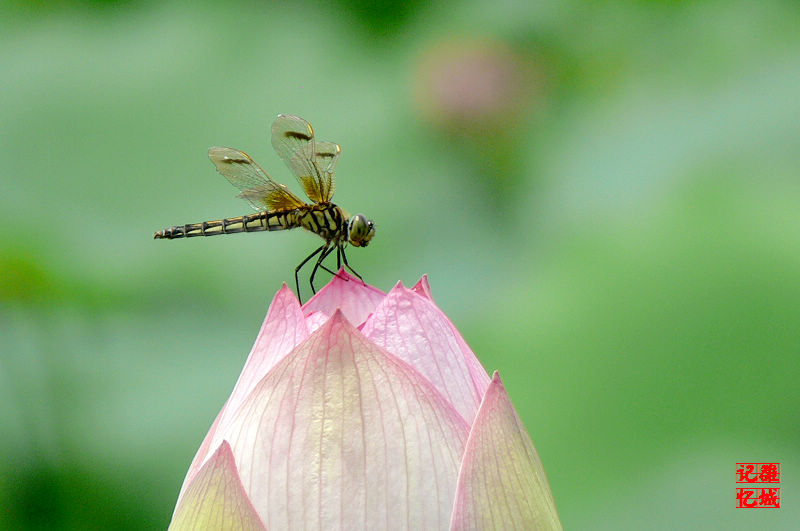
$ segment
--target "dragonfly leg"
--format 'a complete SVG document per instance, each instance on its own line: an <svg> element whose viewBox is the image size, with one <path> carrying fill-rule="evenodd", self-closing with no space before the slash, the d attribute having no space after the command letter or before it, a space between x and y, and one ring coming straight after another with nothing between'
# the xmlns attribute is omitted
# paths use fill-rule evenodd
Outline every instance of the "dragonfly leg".
<svg viewBox="0 0 800 531"><path fill-rule="evenodd" d="M322 251L327 247L327 243L318 248L314 251L308 256L296 267L295 272L296 287L297 291L297 295L301 302L302 303L299 286L299 280L298 275L299 271L309 260ZM313 289L313 283L312 285L312 291Z"/></svg>
<svg viewBox="0 0 800 531"><path fill-rule="evenodd" d="M335 272L325 266L325 264L320 261L319 266L321 268L332 275L346 281L350 281L348 277L340 275L338 270L341 268L341 254L343 253L343 249L338 245L336 246L337 254L337 271ZM331 248L326 255L326 256L334 250ZM324 258L321 259L324 260Z"/></svg>
<svg viewBox="0 0 800 531"><path fill-rule="evenodd" d="M333 247L329 247L330 243L326 243L321 247L322 252L316 262L311 274L310 279L310 283L312 291L315 295L316 292L313 281L317 271L320 267L329 272L331 271L322 264L323 260L333 251Z"/></svg>
<svg viewBox="0 0 800 531"><path fill-rule="evenodd" d="M347 281L347 278L339 276L338 271L336 273L323 264L324 258L322 258L318 266L333 276L338 276L343 279ZM334 248L331 248L326 254L326 256L332 252ZM339 254L338 254L340 250L337 246L337 258L339 258Z"/></svg>
<svg viewBox="0 0 800 531"><path fill-rule="evenodd" d="M359 278L364 286L366 286L366 284L360 274L355 271L349 264L346 257L345 250L344 248L341 248L341 254L345 267L351 271L355 276Z"/></svg>
<svg viewBox="0 0 800 531"><path fill-rule="evenodd" d="M339 271L342 266L341 257L343 252L343 248L339 245L337 245L337 271L338 272L334 273L326 268L325 268L328 272L337 277L343 280L347 281L349 280L347 277L339 275ZM324 264L322 267L324 268Z"/></svg>

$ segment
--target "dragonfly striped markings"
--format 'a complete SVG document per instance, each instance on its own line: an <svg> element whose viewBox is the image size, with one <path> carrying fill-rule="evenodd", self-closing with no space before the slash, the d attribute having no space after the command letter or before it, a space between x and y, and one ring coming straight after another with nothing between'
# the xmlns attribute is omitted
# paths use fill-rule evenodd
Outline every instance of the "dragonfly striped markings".
<svg viewBox="0 0 800 531"><path fill-rule="evenodd" d="M335 189L335 169L341 149L337 143L316 141L311 125L300 117L289 115L278 115L271 128L272 146L300 183L311 203L304 202L284 185L274 181L246 152L226 147L212 147L207 154L218 171L240 190L239 197L248 201L257 212L242 216L169 227L154 234L154 239L173 239L245 232L272 231L301 228L319 235L324 243L302 261L295 269L296 292L300 298L298 271L316 255L316 261L310 277L311 290L315 293L314 279L319 267L336 275L322 263L335 249L338 269L343 265L363 282L362 277L349 265L344 248L349 244L355 247L366 247L375 234L374 222L362 214L349 215L345 210L331 202Z"/></svg>

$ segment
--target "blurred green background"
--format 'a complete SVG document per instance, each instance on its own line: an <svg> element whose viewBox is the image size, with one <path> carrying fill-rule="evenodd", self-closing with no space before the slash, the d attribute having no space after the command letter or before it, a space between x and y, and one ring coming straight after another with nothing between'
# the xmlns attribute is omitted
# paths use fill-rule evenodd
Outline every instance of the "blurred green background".
<svg viewBox="0 0 800 531"><path fill-rule="evenodd" d="M796 2L410 2L402 5L345 0L321 4L134 2L4 2L0 8L0 425L0 529L165 529L186 470L201 440L230 391L275 291L316 243L315 235L291 233L155 242L151 233L167 226L245 214L249 208L205 157L209 145L226 145L246 150L278 179L299 190L269 145L268 128L277 113L296 113L312 122L319 138L342 144L336 203L375 218L378 232L368 250L352 249L349 260L370 283L386 291L399 279L409 286L427 272L436 298L489 370L498 369L542 457L563 523L569 529L796 529L800 516L800 230L800 8ZM782 462L783 509L768 511L735 510L735 462Z"/></svg>

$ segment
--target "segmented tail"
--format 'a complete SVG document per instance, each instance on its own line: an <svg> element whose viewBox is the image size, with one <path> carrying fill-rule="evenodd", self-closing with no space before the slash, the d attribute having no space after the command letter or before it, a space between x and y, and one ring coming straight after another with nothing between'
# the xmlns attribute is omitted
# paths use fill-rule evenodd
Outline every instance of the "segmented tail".
<svg viewBox="0 0 800 531"><path fill-rule="evenodd" d="M291 229L299 226L296 220L296 215L294 211L284 212L271 212L265 211L249 215L177 226L173 226L154 233L154 239L169 239L186 238L200 236L211 236L221 234L230 234L244 232L273 231Z"/></svg>

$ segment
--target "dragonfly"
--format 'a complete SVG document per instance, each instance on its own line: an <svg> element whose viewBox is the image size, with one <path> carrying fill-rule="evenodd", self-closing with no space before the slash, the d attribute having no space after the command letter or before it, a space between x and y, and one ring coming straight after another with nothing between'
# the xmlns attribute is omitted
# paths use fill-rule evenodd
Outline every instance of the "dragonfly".
<svg viewBox="0 0 800 531"><path fill-rule="evenodd" d="M343 265L363 282L363 278L349 265L345 251L345 246L366 247L375 234L375 223L362 214L349 215L345 210L331 202L336 187L335 170L341 149L337 143L316 141L312 127L307 121L297 116L280 114L271 126L271 141L274 149L299 182L311 203L302 200L285 186L275 181L245 152L227 147L211 147L207 153L218 172L241 191L238 197L248 201L257 212L237 217L173 226L154 233L154 239L173 239L247 232L274 231L302 228L319 236L325 242L304 259L295 269L295 280L297 292L300 298L299 272L306 263L318 256L310 277L311 290L315 294L314 278L319 268L336 275L322 263L335 249L338 269Z"/></svg>

